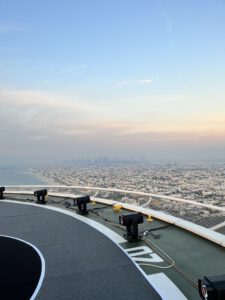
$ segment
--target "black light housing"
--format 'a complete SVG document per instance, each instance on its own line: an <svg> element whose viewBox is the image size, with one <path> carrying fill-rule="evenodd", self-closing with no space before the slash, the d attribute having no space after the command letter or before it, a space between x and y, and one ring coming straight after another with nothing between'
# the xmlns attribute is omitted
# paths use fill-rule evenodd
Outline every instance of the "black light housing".
<svg viewBox="0 0 225 300"><path fill-rule="evenodd" d="M201 299L206 300L224 300L225 298L225 274L223 275L210 276L206 276L202 279L199 279L198 282L198 286L199 292Z"/></svg>
<svg viewBox="0 0 225 300"><path fill-rule="evenodd" d="M86 215L88 214L87 207L87 203L91 202L90 201L90 196L88 195L86 196L78 197L74 199L78 207L78 209L77 213L82 215Z"/></svg>
<svg viewBox="0 0 225 300"><path fill-rule="evenodd" d="M6 188L2 186L1 188L0 186L0 199L4 199L4 196L3 196L5 189Z"/></svg>
<svg viewBox="0 0 225 300"><path fill-rule="evenodd" d="M125 240L126 238L129 242L133 242L138 240L139 239L138 230L138 224L144 223L143 222L143 215L139 213L134 213L136 214L123 215L119 216L119 221L120 225L125 226L126 226L127 233L125 235L124 233Z"/></svg>
<svg viewBox="0 0 225 300"><path fill-rule="evenodd" d="M44 190L39 190L34 192L34 196L38 197L37 198L37 203L40 204L44 204L46 203L45 198L47 195L47 189L42 189Z"/></svg>

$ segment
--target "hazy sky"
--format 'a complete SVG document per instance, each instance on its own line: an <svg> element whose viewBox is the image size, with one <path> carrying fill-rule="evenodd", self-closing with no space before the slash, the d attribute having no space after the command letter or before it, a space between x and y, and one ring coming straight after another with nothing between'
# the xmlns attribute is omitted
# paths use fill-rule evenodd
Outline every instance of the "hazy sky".
<svg viewBox="0 0 225 300"><path fill-rule="evenodd" d="M143 157L151 159L183 159L196 158L225 159L225 0L103 0L53 0L0 0L0 162L13 162L19 160L26 162L52 161L84 157L112 156L123 157Z"/></svg>

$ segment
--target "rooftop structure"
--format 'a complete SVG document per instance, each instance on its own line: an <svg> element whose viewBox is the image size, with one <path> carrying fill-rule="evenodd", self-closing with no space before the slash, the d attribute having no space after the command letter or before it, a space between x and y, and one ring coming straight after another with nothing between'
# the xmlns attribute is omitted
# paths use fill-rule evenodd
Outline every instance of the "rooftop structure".
<svg viewBox="0 0 225 300"><path fill-rule="evenodd" d="M131 192L87 187L11 186L6 187L4 198L0 203L0 215L1 237L10 237L28 243L40 252L42 265L40 278L33 296L39 299L82 299L148 299L200 299L197 285L198 279L208 275L219 275L224 273L225 265L225 236L220 233L171 215L149 208L152 198L148 199L142 206L138 206L119 201L124 197L137 194L139 192ZM119 217L132 214L130 212L141 212L144 217L144 223L138 225L140 239L134 242L129 242L123 237L126 236L125 227L119 224ZM86 204L89 212L86 216L78 215L76 203L73 198L89 194L92 202ZM36 204L36 198L33 192L40 188L48 189L48 197L45 204ZM223 214L223 209L214 207L207 207ZM211 222L209 227L224 221L219 217L218 222ZM112 209L115 203L120 204L116 209ZM101 193L106 193L106 198L102 197ZM138 196L147 196L140 192ZM27 264L33 264L30 260ZM120 194L124 195L118 199Z"/></svg>

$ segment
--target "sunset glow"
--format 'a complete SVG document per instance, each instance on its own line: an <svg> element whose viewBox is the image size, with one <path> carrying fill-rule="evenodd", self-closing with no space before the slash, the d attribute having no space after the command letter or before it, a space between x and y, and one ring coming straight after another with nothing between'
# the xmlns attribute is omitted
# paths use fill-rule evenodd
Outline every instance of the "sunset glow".
<svg viewBox="0 0 225 300"><path fill-rule="evenodd" d="M43 160L54 151L52 159L57 160L65 157L78 158L103 155L153 158L158 159L165 158L188 157L199 158L202 150L210 158L223 158L225 147L225 38L224 34L225 22L225 3L221 1L180 1L176 0L168 1L161 0L155 1L76 1L68 0L64 3L60 2L42 1L5 1L1 4L0 39L0 116L1 120L0 135L2 142L0 152L1 158L10 161L12 157L19 157L23 160ZM38 146L43 140L44 145L38 151Z"/></svg>

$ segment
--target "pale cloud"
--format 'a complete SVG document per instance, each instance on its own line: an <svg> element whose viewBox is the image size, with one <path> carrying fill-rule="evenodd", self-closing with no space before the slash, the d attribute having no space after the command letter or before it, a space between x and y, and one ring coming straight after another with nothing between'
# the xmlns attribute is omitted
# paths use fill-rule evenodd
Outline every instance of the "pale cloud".
<svg viewBox="0 0 225 300"><path fill-rule="evenodd" d="M154 81L151 79L146 79L144 80L139 80L135 82L138 84L150 84Z"/></svg>
<svg viewBox="0 0 225 300"><path fill-rule="evenodd" d="M184 100L185 100L185 97L182 95L164 95L160 96L155 96L158 102L163 103L170 102L168 103L173 102Z"/></svg>
<svg viewBox="0 0 225 300"><path fill-rule="evenodd" d="M72 136L81 136L85 137L106 135L116 136L129 131L129 126L133 126L127 122L122 122L115 118L112 113L109 113L110 108L101 106L90 106L75 97L67 97L63 95L58 95L36 90L0 90L0 106L1 104L0 116L1 122L0 135L6 132L12 136L24 133L30 135L33 141L45 140L48 142L47 137L52 136L68 136L72 138Z"/></svg>
<svg viewBox="0 0 225 300"><path fill-rule="evenodd" d="M86 109L87 111L91 107L86 105L79 103L73 99L71 99L68 97L57 95L37 90L6 90L2 89L4 90L0 90L0 103L2 104L9 105L13 104L17 107L25 108L23 107L42 108L46 108L50 109L53 108L76 109Z"/></svg>
<svg viewBox="0 0 225 300"><path fill-rule="evenodd" d="M133 82L129 80L126 80L122 81L116 84L115 86L117 87L121 87L126 86L132 83Z"/></svg>
<svg viewBox="0 0 225 300"><path fill-rule="evenodd" d="M124 157L139 155L146 155L146 157L159 157L171 151L171 157L177 157L180 147L182 155L189 148L191 155L199 148L203 152L208 149L210 145L217 145L219 155L224 155L225 139L225 111L219 114L209 115L204 114L185 117L181 116L180 119L166 118L159 113L147 119L137 120L130 118L125 119L119 110L112 113L108 106L88 106L76 97L67 97L63 95L56 95L42 91L28 90L19 91L13 90L0 90L0 117L1 123L0 130L1 144L0 151L1 161L16 161L44 162L48 163L61 161L75 157L93 157L101 155L118 156L124 155ZM124 116L128 113L126 108Z"/></svg>
<svg viewBox="0 0 225 300"><path fill-rule="evenodd" d="M116 136L136 130L142 125L134 122L122 121L110 112L110 108L101 106L92 106L84 104L78 99L67 97L62 95L58 95L36 90L0 90L0 102L1 108L0 112L1 124L0 133L7 132L14 136L19 132L31 134L33 140L45 140L47 136L52 135L85 136L90 135L95 136L107 135Z"/></svg>
<svg viewBox="0 0 225 300"><path fill-rule="evenodd" d="M173 25L172 20L162 1L159 1L160 6L161 8L161 12L164 22L167 35L170 48L170 50L174 57L176 57L176 50L174 37L173 30Z"/></svg>
<svg viewBox="0 0 225 300"><path fill-rule="evenodd" d="M61 71L64 73L73 73L78 71L87 69L88 68L88 64L82 64L73 66L67 66Z"/></svg>
<svg viewBox="0 0 225 300"><path fill-rule="evenodd" d="M85 124L93 123L95 118L98 117L95 108L89 106L81 103L79 101L63 96L56 95L40 91L30 90L17 91L13 90L0 90L0 104L1 106L0 115L2 123L1 130L8 127L11 131L15 130L15 132L19 130L36 133L39 136L45 136L45 134L63 134L72 129L81 129L87 125Z"/></svg>
<svg viewBox="0 0 225 300"><path fill-rule="evenodd" d="M143 80L125 80L120 82L115 85L117 87L122 87L130 85L147 85L152 83L154 81L151 79L145 79Z"/></svg>
<svg viewBox="0 0 225 300"><path fill-rule="evenodd" d="M178 117L174 115L166 116L160 113L160 111L153 113L147 117L144 117L144 109L142 113L143 117L136 120L127 116L127 106L122 112L121 109L112 111L110 107L101 105L90 106L75 97L67 97L63 95L56 95L42 91L32 90L0 90L0 103L1 107L0 114L1 124L0 131L0 135L6 136L6 134L12 137L22 133L27 134L35 141L48 141L48 136L61 136L91 138L97 137L99 139L108 138L106 139L115 138L138 139L163 140L178 140L182 138L187 140L201 136L214 135L225 136L225 112L207 114L194 112L184 115ZM173 96L172 98L167 101L174 101Z"/></svg>

